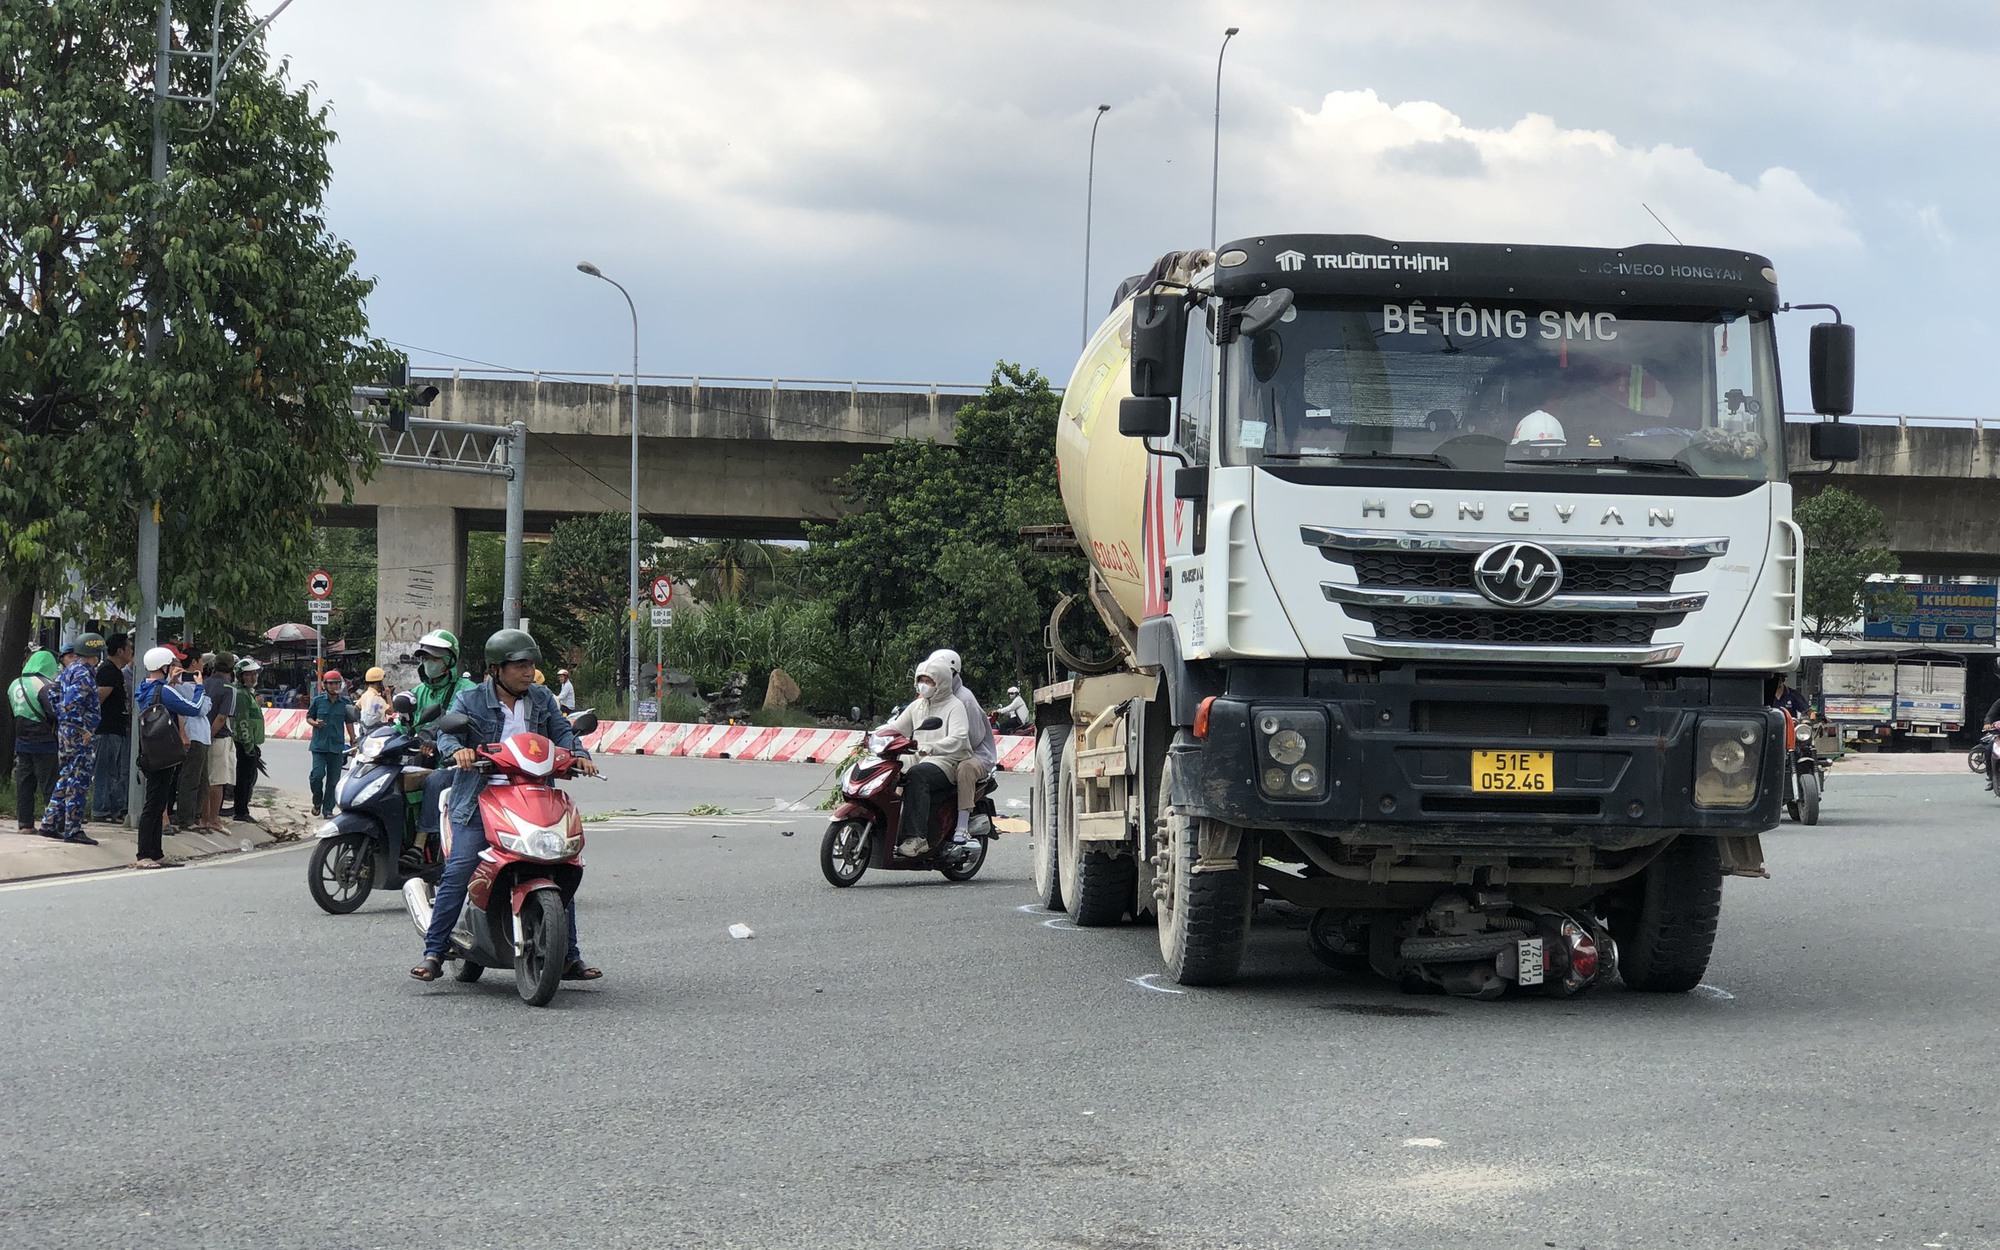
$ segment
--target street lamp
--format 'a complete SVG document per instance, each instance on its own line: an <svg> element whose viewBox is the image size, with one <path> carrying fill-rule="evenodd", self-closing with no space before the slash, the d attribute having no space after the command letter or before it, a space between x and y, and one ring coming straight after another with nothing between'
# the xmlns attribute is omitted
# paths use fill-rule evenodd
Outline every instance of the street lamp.
<svg viewBox="0 0 2000 1250"><path fill-rule="evenodd" d="M1090 261L1092 212L1094 196L1094 155L1095 141L1098 125L1111 106L1107 104L1100 104L1097 108L1091 131L1087 172L1086 222L1083 275L1083 324L1080 346L1088 341L1090 314Z"/></svg>
<svg viewBox="0 0 2000 1250"><path fill-rule="evenodd" d="M639 554L638 519L639 497L639 423L638 408L639 326L635 303L626 288L588 261L576 265L580 272L605 281L618 289L625 299L631 313L633 332L633 362L632 369L629 540L627 691L627 714L632 713L637 694L638 654Z"/></svg>
<svg viewBox="0 0 2000 1250"><path fill-rule="evenodd" d="M1224 39L1218 53L1215 94L1214 139L1212 161L1211 228L1211 253L1217 245L1216 225L1219 188L1219 129L1221 82L1223 58L1230 40L1239 33L1240 28L1232 26L1226 29Z"/></svg>

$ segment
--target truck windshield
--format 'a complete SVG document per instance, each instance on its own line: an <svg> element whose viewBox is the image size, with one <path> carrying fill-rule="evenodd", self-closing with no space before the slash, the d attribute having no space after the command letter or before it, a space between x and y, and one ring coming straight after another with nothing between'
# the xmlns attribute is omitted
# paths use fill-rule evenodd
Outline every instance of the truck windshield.
<svg viewBox="0 0 2000 1250"><path fill-rule="evenodd" d="M1736 311L1531 306L1511 303L1395 304L1302 300L1281 322L1227 347L1220 461L1226 464L1318 464L1551 473L1655 473L1776 480L1784 478L1782 415L1769 315Z"/></svg>

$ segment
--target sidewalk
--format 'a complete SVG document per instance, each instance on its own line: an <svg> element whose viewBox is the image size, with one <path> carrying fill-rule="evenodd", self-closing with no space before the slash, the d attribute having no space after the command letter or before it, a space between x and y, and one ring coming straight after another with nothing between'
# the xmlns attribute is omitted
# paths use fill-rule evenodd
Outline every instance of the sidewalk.
<svg viewBox="0 0 2000 1250"><path fill-rule="evenodd" d="M13 831L10 817L5 832L0 832L0 883L128 868L136 858L136 832L124 826L89 822L84 830L100 844L93 846L66 843ZM259 786L253 807L262 823L225 822L230 831L227 835L177 833L162 839L168 862L197 860L224 853L241 852L310 835L319 823L312 819L305 795Z"/></svg>
<svg viewBox="0 0 2000 1250"><path fill-rule="evenodd" d="M1833 764L1835 775L1852 775L1882 773L1937 775L1955 774L1976 777L1966 766L1966 752L1962 750L1933 752L1865 753L1851 750Z"/></svg>

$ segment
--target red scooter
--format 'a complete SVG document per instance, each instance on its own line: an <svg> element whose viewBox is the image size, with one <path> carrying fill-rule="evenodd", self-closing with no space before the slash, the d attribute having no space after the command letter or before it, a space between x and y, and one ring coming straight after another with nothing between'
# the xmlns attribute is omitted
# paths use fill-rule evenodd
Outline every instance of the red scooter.
<svg viewBox="0 0 2000 1250"><path fill-rule="evenodd" d="M902 785L906 758L916 750L916 742L898 733L878 732L868 738L869 755L855 761L843 775L840 786L841 797L822 841L820 860L824 877L837 888L856 884L870 867L899 871L937 871L953 882L971 881L984 864L990 839L999 836L993 825L995 781L990 776L978 786L968 842L957 843L952 840L957 810L952 802L939 802L929 841L932 849L920 856L908 857L899 854ZM939 723L934 717L919 728L935 728Z"/></svg>
<svg viewBox="0 0 2000 1250"><path fill-rule="evenodd" d="M574 769L580 758L539 733L521 733L475 749L481 758L472 767L500 779L482 789L478 802L487 843L474 874L445 958L460 961L455 977L461 982L476 982L487 968L513 968L520 997L534 1007L548 1004L559 989L570 937L566 904L581 883L584 841L581 816L571 798L552 783L579 775ZM413 878L402 887L409 913L420 933L427 933L433 912L434 882ZM596 729L597 717L587 711L570 720L580 737ZM438 722L440 729L463 728L464 716L453 712ZM447 819L444 831L446 860L453 832Z"/></svg>

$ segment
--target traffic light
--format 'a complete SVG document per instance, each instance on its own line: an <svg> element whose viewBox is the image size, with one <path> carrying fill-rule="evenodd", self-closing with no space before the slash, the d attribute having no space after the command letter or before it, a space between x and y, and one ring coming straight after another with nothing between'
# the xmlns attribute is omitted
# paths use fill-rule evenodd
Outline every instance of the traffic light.
<svg viewBox="0 0 2000 1250"><path fill-rule="evenodd" d="M407 403L400 393L407 388L409 381L409 370L406 358L399 358L396 364L390 369L387 384L392 393L388 401L388 424L390 429L398 434L408 430L409 414Z"/></svg>

